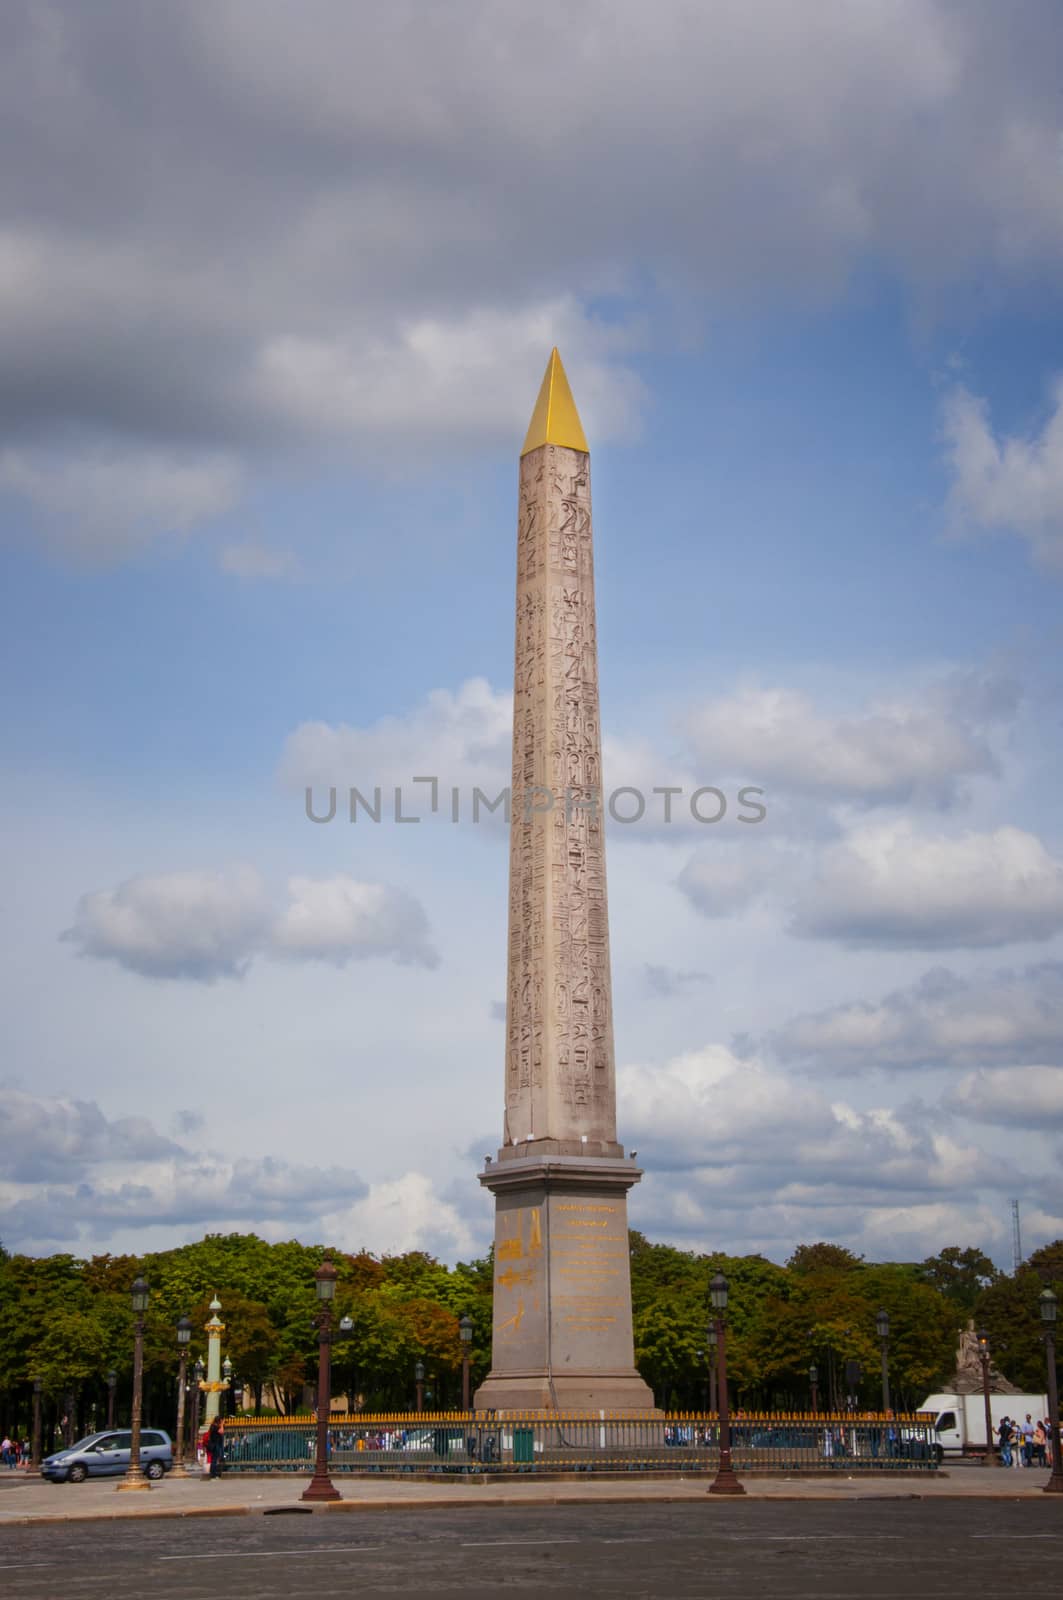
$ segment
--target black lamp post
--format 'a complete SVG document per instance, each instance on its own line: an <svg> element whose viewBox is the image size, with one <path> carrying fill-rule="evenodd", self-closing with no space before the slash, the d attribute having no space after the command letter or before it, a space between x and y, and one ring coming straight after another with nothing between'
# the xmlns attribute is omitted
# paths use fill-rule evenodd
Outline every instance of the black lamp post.
<svg viewBox="0 0 1063 1600"><path fill-rule="evenodd" d="M986 1447L982 1465L989 1467L999 1464L993 1448L993 1428L990 1392L990 1362L988 1334L983 1330L977 1334L982 1375L983 1396L985 1417Z"/></svg>
<svg viewBox="0 0 1063 1600"><path fill-rule="evenodd" d="M108 1392L107 1409L107 1428L110 1429L114 1427L115 1394L117 1382L117 1373L112 1369L106 1374L106 1384Z"/></svg>
<svg viewBox="0 0 1063 1600"><path fill-rule="evenodd" d="M818 1383L819 1375L817 1365L811 1364L808 1370L808 1375L811 1393L811 1407L813 1414L817 1414L819 1410L819 1402Z"/></svg>
<svg viewBox="0 0 1063 1600"><path fill-rule="evenodd" d="M718 1347L717 1356L719 1400L719 1462L717 1474L708 1492L714 1494L742 1495L746 1492L735 1475L731 1462L729 1405L727 1379L724 1315L728 1299L728 1280L720 1273L716 1273L710 1283L710 1297L715 1317L714 1321Z"/></svg>
<svg viewBox="0 0 1063 1600"><path fill-rule="evenodd" d="M888 1348L890 1328L890 1321L888 1313L883 1309L876 1314L876 1329L881 1349L882 1406L883 1412L889 1412L891 1408L888 1363Z"/></svg>
<svg viewBox="0 0 1063 1600"><path fill-rule="evenodd" d="M473 1336L473 1326L472 1319L466 1314L459 1320L459 1331L462 1348L462 1410L467 1413L471 1410L470 1384L470 1364L471 1344Z"/></svg>
<svg viewBox="0 0 1063 1600"><path fill-rule="evenodd" d="M716 1321L711 1318L707 1331L709 1376L709 1407L710 1413L715 1414L718 1408L718 1339Z"/></svg>
<svg viewBox="0 0 1063 1600"><path fill-rule="evenodd" d="M416 1410L418 1414L422 1413L424 1408L424 1392L425 1370L424 1363L418 1359L414 1369L416 1392Z"/></svg>
<svg viewBox="0 0 1063 1600"><path fill-rule="evenodd" d="M192 1329L191 1321L187 1316L183 1316L177 1321L176 1334L179 1358L176 1436L176 1446L172 1474L181 1477L188 1475L184 1463L185 1435L186 1374L188 1350Z"/></svg>
<svg viewBox="0 0 1063 1600"><path fill-rule="evenodd" d="M317 1408L317 1430L315 1468L312 1479L301 1498L305 1501L337 1501L341 1496L332 1483L328 1471L328 1438L331 1406L330 1355L332 1304L335 1295L337 1272L330 1259L325 1257L315 1275L315 1285L318 1302L319 1358Z"/></svg>
<svg viewBox="0 0 1063 1600"><path fill-rule="evenodd" d="M140 1452L143 1388L143 1350L144 1320L150 1295L149 1286L142 1276L138 1276L131 1288L131 1302L134 1315L134 1356L131 1413L131 1440L129 1465L123 1479L116 1487L118 1491L134 1491L149 1490L151 1486L141 1466Z"/></svg>
<svg viewBox="0 0 1063 1600"><path fill-rule="evenodd" d="M1043 1492L1063 1494L1063 1461L1061 1457L1061 1435L1055 1349L1055 1327L1058 1309L1057 1298L1051 1288L1045 1288L1040 1297L1040 1312L1046 1349L1049 1413L1050 1435L1050 1446L1052 1454L1052 1467L1050 1479Z"/></svg>
<svg viewBox="0 0 1063 1600"><path fill-rule="evenodd" d="M198 1456L199 1421L202 1387L204 1381L206 1369L205 1365L201 1358L197 1358L193 1368L193 1386L191 1427L190 1431L192 1451Z"/></svg>
<svg viewBox="0 0 1063 1600"><path fill-rule="evenodd" d="M33 1406L31 1452L31 1470L39 1470L42 1458L41 1445L41 1407L43 1384L41 1378L34 1378L33 1383Z"/></svg>

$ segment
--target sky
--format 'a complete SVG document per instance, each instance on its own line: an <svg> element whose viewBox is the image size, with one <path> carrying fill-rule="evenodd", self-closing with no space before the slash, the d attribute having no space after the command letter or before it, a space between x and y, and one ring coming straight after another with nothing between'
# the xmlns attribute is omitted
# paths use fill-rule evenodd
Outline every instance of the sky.
<svg viewBox="0 0 1063 1600"><path fill-rule="evenodd" d="M1063 110L1063 17L1048 0L993 1L581 0L543 7L216 0L210 7L8 0L0 16L0 668L6 691L0 757L0 1239L29 1253L149 1251L221 1230L467 1260L490 1244L492 1209L474 1174L502 1136L507 843L500 816L470 817L474 787L494 797L509 779L517 457L550 348L559 346L591 447L605 785L647 795L640 821L606 820L620 1135L646 1172L629 1200L632 1226L685 1248L787 1257L798 1243L830 1238L874 1260L915 1260L957 1243L1011 1265L1011 1200L1020 1200L1025 1251L1063 1234ZM694 819L688 797L711 785L728 803L718 822ZM382 797L379 823L347 807L350 786ZM762 790L763 821L741 822L745 786Z"/></svg>

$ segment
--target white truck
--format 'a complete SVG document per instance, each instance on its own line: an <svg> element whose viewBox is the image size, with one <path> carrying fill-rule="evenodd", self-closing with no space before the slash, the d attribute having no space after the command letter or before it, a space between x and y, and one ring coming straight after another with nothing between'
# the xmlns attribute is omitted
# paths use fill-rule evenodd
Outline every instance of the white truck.
<svg viewBox="0 0 1063 1600"><path fill-rule="evenodd" d="M985 1399L981 1392L963 1395L942 1393L929 1395L917 1409L922 1412L929 1412L935 1417L934 1432L939 1460L964 1454L983 1454L986 1443ZM1047 1397L1042 1394L990 1394L990 1405L995 1441L997 1429L1002 1418L1008 1416L1014 1424L1022 1425L1028 1412L1035 1423L1049 1415Z"/></svg>

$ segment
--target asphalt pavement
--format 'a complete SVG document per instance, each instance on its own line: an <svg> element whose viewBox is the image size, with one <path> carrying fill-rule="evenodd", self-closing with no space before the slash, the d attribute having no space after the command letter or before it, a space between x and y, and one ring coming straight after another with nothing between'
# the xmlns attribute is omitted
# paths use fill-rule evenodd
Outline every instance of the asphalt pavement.
<svg viewBox="0 0 1063 1600"><path fill-rule="evenodd" d="M287 1600L292 1597L520 1595L696 1597L712 1600L762 1593L772 1600L891 1600L910 1593L924 1600L962 1600L997 1584L993 1574L1005 1570L1008 1590L1033 1599L1058 1595L1063 1567L1063 1497L917 1499L865 1497L850 1503L823 1501L721 1500L702 1495L696 1502L456 1507L428 1516L421 1509L365 1510L358 1516L300 1512L184 1521L147 1517L111 1522L42 1523L2 1529L0 1594L42 1600Z"/></svg>

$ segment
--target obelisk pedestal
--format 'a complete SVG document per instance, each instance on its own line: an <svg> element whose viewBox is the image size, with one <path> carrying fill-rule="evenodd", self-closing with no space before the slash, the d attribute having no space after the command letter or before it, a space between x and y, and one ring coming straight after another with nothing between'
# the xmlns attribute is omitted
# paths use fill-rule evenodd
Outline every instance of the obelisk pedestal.
<svg viewBox="0 0 1063 1600"><path fill-rule="evenodd" d="M551 357L521 455L510 851L505 1130L499 1156L479 1176L496 1201L492 1370L474 1398L477 1410L650 1409L654 1398L634 1367L626 1193L641 1175L617 1141L604 839L588 446L556 348Z"/></svg>

